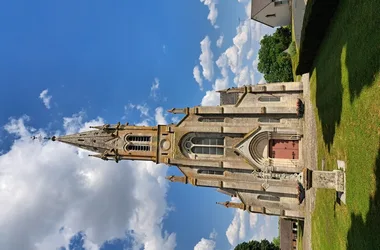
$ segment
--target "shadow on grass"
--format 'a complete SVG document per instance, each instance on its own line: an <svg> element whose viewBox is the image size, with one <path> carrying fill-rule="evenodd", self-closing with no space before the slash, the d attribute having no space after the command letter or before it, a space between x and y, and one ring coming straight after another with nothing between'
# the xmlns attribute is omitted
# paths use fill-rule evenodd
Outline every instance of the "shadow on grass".
<svg viewBox="0 0 380 250"><path fill-rule="evenodd" d="M376 184L376 190L374 196L370 198L370 205L369 210L365 217L365 222L361 214L351 214L351 226L348 232L347 237L347 250L368 249L380 249L380 188L380 144L379 148L374 169L375 170Z"/></svg>
<svg viewBox="0 0 380 250"><path fill-rule="evenodd" d="M334 140L336 126L340 124L341 119L343 90L342 82L348 82L348 88L350 95L350 102L354 102L364 88L373 84L376 75L380 69L380 33L378 30L380 26L380 15L378 11L380 8L380 0L364 0L359 2L355 0L340 0L337 11L331 21L330 27L328 29L325 38L311 72L315 69L316 75L316 104L320 121L321 121L324 141L330 151L331 146Z"/></svg>

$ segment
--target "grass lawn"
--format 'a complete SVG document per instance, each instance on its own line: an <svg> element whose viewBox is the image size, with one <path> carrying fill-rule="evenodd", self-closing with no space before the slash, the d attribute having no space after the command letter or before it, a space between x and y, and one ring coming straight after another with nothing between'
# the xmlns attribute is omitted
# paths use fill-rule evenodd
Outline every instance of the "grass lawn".
<svg viewBox="0 0 380 250"><path fill-rule="evenodd" d="M293 71L293 78L294 78L294 81L300 81L301 80L301 76L297 76L295 72L296 71L296 68L298 64L298 61L299 61L299 48L296 46L296 54L295 54L291 56L291 61L292 61L292 71ZM295 44L296 45L296 38L295 38L295 32L294 32L294 19L292 18L292 25L291 25L291 28L292 28L291 33L292 33L292 42L294 42Z"/></svg>
<svg viewBox="0 0 380 250"><path fill-rule="evenodd" d="M315 210L312 216L312 244L314 250L333 249L380 249L380 77L379 73L380 65L380 0L341 0L338 8L316 58L311 76L311 97L314 104L317 123L318 142L318 166L322 166L320 161L325 160L325 169L332 170L337 168L336 160L342 160L346 161L347 177L347 205L340 205L335 202L335 192L331 190L318 190Z"/></svg>
<svg viewBox="0 0 380 250"><path fill-rule="evenodd" d="M297 250L302 250L303 248L303 234L304 222L302 221L298 221L297 234Z"/></svg>

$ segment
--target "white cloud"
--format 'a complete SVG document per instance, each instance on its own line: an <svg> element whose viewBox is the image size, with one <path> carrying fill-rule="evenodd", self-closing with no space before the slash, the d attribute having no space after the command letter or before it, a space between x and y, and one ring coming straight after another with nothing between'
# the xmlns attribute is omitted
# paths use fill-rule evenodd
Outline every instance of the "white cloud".
<svg viewBox="0 0 380 250"><path fill-rule="evenodd" d="M206 93L201 102L201 105L204 106L215 106L219 104L220 103L219 98L220 94L213 90L209 90L211 91L206 91Z"/></svg>
<svg viewBox="0 0 380 250"><path fill-rule="evenodd" d="M215 240L217 236L217 233L215 229L211 232L209 237L210 239L201 238L201 239L196 245L194 248L194 250L214 250L216 247L216 242Z"/></svg>
<svg viewBox="0 0 380 250"><path fill-rule="evenodd" d="M241 63L239 59L240 59L238 53L238 49L236 46L232 46L228 48L221 56L226 56L227 60L227 62L232 72L235 73L237 72L238 67Z"/></svg>
<svg viewBox="0 0 380 250"><path fill-rule="evenodd" d="M247 60L250 60L253 56L254 52L253 48L252 48L248 51L247 56Z"/></svg>
<svg viewBox="0 0 380 250"><path fill-rule="evenodd" d="M251 229L255 227L257 223L258 219L258 215L254 213L250 213L249 218L249 224Z"/></svg>
<svg viewBox="0 0 380 250"><path fill-rule="evenodd" d="M46 108L49 109L50 109L50 103L52 96L50 95L48 95L48 89L43 90L40 94L39 97L43 102Z"/></svg>
<svg viewBox="0 0 380 250"><path fill-rule="evenodd" d="M203 90L203 80L201 76L200 69L199 71L199 67L200 66L196 65L193 70L193 74L194 78L199 85L200 89Z"/></svg>
<svg viewBox="0 0 380 250"><path fill-rule="evenodd" d="M246 17L250 19L251 17L251 10L252 12L251 7L251 1L247 1L237 0L240 2L247 2L246 6L245 4L245 9Z"/></svg>
<svg viewBox="0 0 380 250"><path fill-rule="evenodd" d="M235 84L240 87L241 86L250 84L250 76L248 68L248 66L245 66L244 68L237 73L234 79Z"/></svg>
<svg viewBox="0 0 380 250"><path fill-rule="evenodd" d="M4 128L7 132L21 138L15 140L9 151L0 156L0 227L5 228L0 239L0 248L5 250L14 249L32 250L37 249L55 249L61 246L68 246L70 238L78 232L83 230L86 234L85 245L87 249L97 249L106 240L125 237L125 232L133 230L133 235L136 245L148 250L174 249L176 244L174 233L163 232L162 226L163 220L168 212L168 208L165 198L168 187L164 177L167 170L167 166L159 166L151 162L125 161L118 163L104 161L88 157L80 157L80 153L76 148L53 141L42 143L28 139L33 133L44 134L44 131L30 128L25 125L29 118L25 116L18 119L11 119ZM100 118L85 123L82 113L64 119L65 132L77 132L92 124L97 124L104 121Z"/></svg>
<svg viewBox="0 0 380 250"><path fill-rule="evenodd" d="M161 107L159 107L155 109L155 119L156 123L160 125L164 125L168 123L167 122L166 120L163 112L163 108Z"/></svg>
<svg viewBox="0 0 380 250"><path fill-rule="evenodd" d="M235 246L240 242L245 240L246 238L246 233L247 227L249 224L248 218L248 214L246 211L240 210L236 210L235 213L234 217L231 223L227 229L226 234L228 241L229 242L231 246Z"/></svg>
<svg viewBox="0 0 380 250"><path fill-rule="evenodd" d="M219 26L215 25L216 24L216 20L218 15L218 11L216 7L217 0L200 0L200 2L201 2L209 8L209 13L207 19L210 20L211 24L216 28Z"/></svg>
<svg viewBox="0 0 380 250"><path fill-rule="evenodd" d="M158 78L155 78L153 83L152 84L150 92L150 96L154 98L157 98L157 92L159 88L159 85L160 83Z"/></svg>
<svg viewBox="0 0 380 250"><path fill-rule="evenodd" d="M243 51L243 46L247 43L248 39L248 34L250 26L250 21L252 20L246 20L237 27L237 33L235 37L233 39L233 43L238 49L239 55L241 55Z"/></svg>
<svg viewBox="0 0 380 250"><path fill-rule="evenodd" d="M244 210L236 209L234 212L234 216L231 223L227 229L226 234L228 241L231 246L235 247L239 243L244 241L248 241L252 239L257 231L258 214L250 213ZM232 198L232 202L240 202L239 198Z"/></svg>
<svg viewBox="0 0 380 250"><path fill-rule="evenodd" d="M222 90L228 88L229 82L228 83L229 79L230 78L226 77L224 78L220 78L216 79L215 84L213 87L213 89L217 91Z"/></svg>
<svg viewBox="0 0 380 250"><path fill-rule="evenodd" d="M216 246L216 242L213 240L202 238L197 244L194 248L194 250L214 250Z"/></svg>
<svg viewBox="0 0 380 250"><path fill-rule="evenodd" d="M229 87L229 70L233 74L232 78L237 86L241 86L251 84L255 84L255 74L257 71L258 57L253 58L255 49L259 46L259 42L263 34L268 34L274 31L272 28L267 28L261 24L248 19L239 23L236 29L236 34L232 40L232 45L225 50L219 57L216 62L222 76L221 78L216 79L215 83L213 86L212 90L206 91L205 95L202 100L202 105L215 105L219 104L219 99L218 101L219 94L214 91ZM245 6L247 17L250 17L250 9L251 1L245 0L237 0Z"/></svg>
<svg viewBox="0 0 380 250"><path fill-rule="evenodd" d="M224 35L221 35L216 42L217 47L221 48L223 43L224 37Z"/></svg>
<svg viewBox="0 0 380 250"><path fill-rule="evenodd" d="M211 44L211 42L208 36L207 36L200 42L201 48L201 54L199 58L200 62L201 67L202 65L203 72L202 70L203 75L207 80L211 81L213 76L214 71L213 66L213 53L210 46Z"/></svg>
<svg viewBox="0 0 380 250"><path fill-rule="evenodd" d="M256 240L260 241L264 239L271 241L273 240L273 238L278 236L279 229L278 226L278 222L279 218L275 216L262 216L261 221L262 221L261 225L257 228L256 232L252 238L251 240Z"/></svg>

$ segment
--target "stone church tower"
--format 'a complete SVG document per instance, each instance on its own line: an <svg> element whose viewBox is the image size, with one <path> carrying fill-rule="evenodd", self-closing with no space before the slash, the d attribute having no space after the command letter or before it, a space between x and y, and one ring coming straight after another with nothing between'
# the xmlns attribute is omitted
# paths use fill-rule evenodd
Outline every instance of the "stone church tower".
<svg viewBox="0 0 380 250"><path fill-rule="evenodd" d="M303 124L302 83L298 82L253 85L228 89L220 91L220 106L202 106L169 110L175 114L184 114L183 119L177 124L152 126L154 127L116 124L92 127L96 130L52 138L54 140L70 144L97 153L92 156L105 160L145 160L177 166L184 176L168 176L168 180L196 186L214 188L229 196L239 198L240 202L230 202L218 203L224 206L246 210L250 212L300 219L304 218L304 205L305 191L310 185L311 172L304 165L302 152L303 134ZM331 179L335 183L336 173L326 172Z"/></svg>

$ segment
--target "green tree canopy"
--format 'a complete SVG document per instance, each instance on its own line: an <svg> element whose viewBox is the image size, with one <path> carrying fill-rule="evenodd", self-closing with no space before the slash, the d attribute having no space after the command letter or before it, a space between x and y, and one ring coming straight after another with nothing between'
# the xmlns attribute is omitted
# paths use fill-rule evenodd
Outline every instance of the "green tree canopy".
<svg viewBox="0 0 380 250"><path fill-rule="evenodd" d="M293 81L292 68L290 55L286 51L289 46L291 42L291 32L289 27L279 27L273 35L265 35L260 43L261 47L259 51L259 56L258 71L264 74L264 77L267 82L280 82Z"/></svg>
<svg viewBox="0 0 380 250"><path fill-rule="evenodd" d="M280 250L280 248L274 244L265 239L260 242L258 241L252 241L240 243L240 244L236 246L234 250Z"/></svg>
<svg viewBox="0 0 380 250"><path fill-rule="evenodd" d="M272 242L275 246L280 247L280 236L273 238Z"/></svg>

